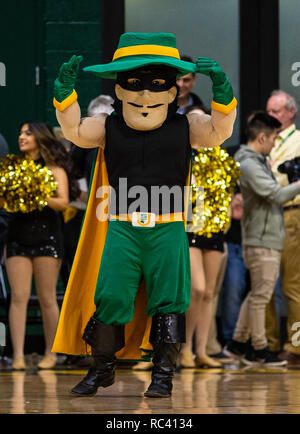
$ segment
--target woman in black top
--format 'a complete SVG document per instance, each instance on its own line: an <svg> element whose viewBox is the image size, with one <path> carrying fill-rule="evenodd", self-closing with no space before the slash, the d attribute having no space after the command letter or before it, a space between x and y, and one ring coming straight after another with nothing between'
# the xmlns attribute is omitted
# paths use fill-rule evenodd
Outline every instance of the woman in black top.
<svg viewBox="0 0 300 434"><path fill-rule="evenodd" d="M11 290L11 299L9 313L9 323L13 349L13 369L19 370L26 368L24 357L24 345L27 305L30 296L32 277L34 277L36 289L42 313L45 339L45 354L38 367L42 369L52 368L56 362L56 355L51 353L51 349L59 316L59 310L56 298L56 285L63 255L62 220L61 211L67 208L70 196L77 196L77 185L70 175L71 169L68 155L62 144L58 141L48 126L41 122L26 122L21 127L19 135L19 146L21 152L43 166L47 166L52 172L57 185L56 196L47 198L47 206L41 211L37 210L29 213L18 213L12 214L9 226L5 265Z"/></svg>

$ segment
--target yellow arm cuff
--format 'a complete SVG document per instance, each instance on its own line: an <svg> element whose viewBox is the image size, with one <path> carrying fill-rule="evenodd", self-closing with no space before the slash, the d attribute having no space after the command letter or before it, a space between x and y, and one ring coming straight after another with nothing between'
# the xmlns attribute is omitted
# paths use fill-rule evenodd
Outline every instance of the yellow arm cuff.
<svg viewBox="0 0 300 434"><path fill-rule="evenodd" d="M60 111L63 111L71 105L76 101L78 97L77 93L74 88L73 91L67 98L65 98L62 102L58 102L55 98L54 96L53 100L53 104L56 109Z"/></svg>
<svg viewBox="0 0 300 434"><path fill-rule="evenodd" d="M212 109L219 112L226 114L228 114L232 112L236 107L237 105L237 101L235 97L234 97L231 102L227 105L221 104L214 101L212 101L211 106Z"/></svg>

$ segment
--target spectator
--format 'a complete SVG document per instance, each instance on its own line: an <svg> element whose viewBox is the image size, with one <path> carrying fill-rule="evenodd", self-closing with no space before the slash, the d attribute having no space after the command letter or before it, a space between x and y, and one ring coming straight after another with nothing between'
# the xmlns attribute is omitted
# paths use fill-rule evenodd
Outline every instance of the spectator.
<svg viewBox="0 0 300 434"><path fill-rule="evenodd" d="M235 157L240 163L241 176L240 182L244 205L244 210L242 220L242 231L243 253L246 265L250 272L251 288L242 304L232 340L224 350L225 354L231 356L239 358L247 365L256 365L261 362L264 366L284 366L286 361L280 359L269 350L265 331L265 313L266 307L272 296L276 281L278 277L281 252L283 246L284 228L282 205L296 196L300 191L300 180L288 186L282 188L276 181L266 158L270 153L273 146L277 132L281 125L279 121L266 113L256 113L247 125L248 135L247 145L242 145ZM252 347L246 344L251 337Z"/></svg>
<svg viewBox="0 0 300 434"><path fill-rule="evenodd" d="M191 92L194 86L196 81L196 77L195 73L189 73L177 79L176 83L179 88L178 99L177 101L179 108L176 112L182 114L187 114L187 109L192 106L196 106L200 108L204 113L208 113L208 111L205 107L202 101L196 94ZM188 56L182 56L180 59L189 62L193 62L192 58Z"/></svg>
<svg viewBox="0 0 300 434"><path fill-rule="evenodd" d="M279 357L288 360L289 365L300 363L300 347L292 346L292 336L294 332L292 329L293 324L299 321L300 317L300 269L299 265L300 249L300 194L293 199L284 204L284 220L286 231L281 260L281 280L282 290L287 298L288 306L287 331L287 341L284 346L284 351ZM300 131L296 129L295 122L295 118L297 111L297 105L295 100L292 96L281 90L274 90L267 102L266 108L268 113L276 118L281 124L280 132L275 141L275 145L270 155L270 163L274 174L278 183L282 186L288 186L288 178L286 174L279 173L277 169L280 164L287 160L300 156Z"/></svg>
<svg viewBox="0 0 300 434"><path fill-rule="evenodd" d="M231 222L229 230L225 235L225 239L228 249L228 257L221 295L220 305L222 337L226 346L232 339L236 323L242 303L249 288L249 272L245 265L243 255L241 225L241 220L243 213L243 199L238 184L231 203ZM233 156L239 150L241 145L235 145L227 149L228 153ZM247 124L258 113L265 113L260 110L253 110L247 118ZM267 311L266 316L271 311L270 304L273 309L273 297L267 307Z"/></svg>
<svg viewBox="0 0 300 434"><path fill-rule="evenodd" d="M229 230L225 235L225 240L227 244L228 254L225 274L221 294L221 301L220 305L221 311L221 319L222 335L226 345L231 341L242 303L246 293L246 278L247 270L243 259L242 252L241 226L240 221L243 214L243 201L241 193L237 190L233 197L231 203L231 222Z"/></svg>
<svg viewBox="0 0 300 434"><path fill-rule="evenodd" d="M9 225L5 264L11 292L11 301L9 311L9 323L13 349L13 369L22 370L26 368L24 357L24 345L27 305L31 290L32 275L34 276L36 289L42 313L45 339L45 355L38 365L39 369L50 369L56 365L56 355L51 352L59 315L59 311L56 296L56 284L63 254L63 243L60 212L68 206L69 199L77 196L78 188L71 176L68 154L47 125L41 122L25 122L21 127L19 135L19 143L20 151L40 164L45 165L51 170L58 185L56 196L47 199L48 205L41 211L37 210L29 213L18 213L12 214Z"/></svg>

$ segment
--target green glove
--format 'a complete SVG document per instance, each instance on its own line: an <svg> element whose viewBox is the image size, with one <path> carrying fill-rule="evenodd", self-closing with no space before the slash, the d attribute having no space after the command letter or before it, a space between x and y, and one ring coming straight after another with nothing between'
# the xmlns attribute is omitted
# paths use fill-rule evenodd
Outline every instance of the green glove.
<svg viewBox="0 0 300 434"><path fill-rule="evenodd" d="M198 72L208 76L211 78L213 84L212 88L213 94L213 100L217 103L227 105L233 100L234 96L232 87L227 76L223 71L219 65L212 59L203 57L199 57L196 61L196 72Z"/></svg>
<svg viewBox="0 0 300 434"><path fill-rule="evenodd" d="M73 55L68 62L62 64L60 68L58 76L54 82L54 97L59 103L65 100L68 96L72 94L78 74L81 61L84 60L82 56Z"/></svg>

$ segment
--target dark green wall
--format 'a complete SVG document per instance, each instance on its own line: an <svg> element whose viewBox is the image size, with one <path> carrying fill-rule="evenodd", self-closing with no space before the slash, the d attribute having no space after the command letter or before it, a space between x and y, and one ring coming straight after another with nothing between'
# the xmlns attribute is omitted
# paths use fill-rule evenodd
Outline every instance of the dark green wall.
<svg viewBox="0 0 300 434"><path fill-rule="evenodd" d="M86 66L101 62L102 55L101 50L101 0L87 0L83 2L74 2L74 0L45 0L44 21L44 40L46 88L45 109L45 115L46 119L52 126L57 125L55 114L52 104L53 94L53 82L57 75L60 65L74 54L83 55L84 59L81 65ZM100 80L87 73L81 71L76 89L79 96L79 101L82 111L85 116L87 107L90 101L101 93L101 84Z"/></svg>
<svg viewBox="0 0 300 434"><path fill-rule="evenodd" d="M10 147L10 151L14 151L18 149L17 140L17 134L20 123L28 119L36 118L42 105L40 98L42 94L36 84L36 66L39 65L39 54L41 39L39 35L38 16L42 2L35 0L27 0L25 3L17 0L11 0L8 2L1 2L0 15L0 62L4 62L6 69L6 86L0 86L0 130L6 138Z"/></svg>
<svg viewBox="0 0 300 434"><path fill-rule="evenodd" d="M44 120L52 126L57 126L54 108L52 104L53 96L53 83L63 62L68 60L72 54L80 54L84 56L83 66L101 63L102 59L101 39L102 5L101 0L86 0L82 2L71 0L11 0L1 3L0 12L0 62L5 64L6 72L6 86L0 86L0 131L5 137L9 145L9 152L18 153L18 132L20 124L27 120ZM83 115L85 115L87 107L90 101L101 93L101 81L86 73L80 72L80 77L76 86ZM61 279L58 280L57 291L63 293L64 289ZM30 334L41 334L40 326L37 331L27 330ZM9 291L8 281L7 290Z"/></svg>
<svg viewBox="0 0 300 434"><path fill-rule="evenodd" d="M85 57L82 66L84 66L102 62L101 42L102 0L86 0L82 2L71 0L11 0L7 2L1 2L0 19L0 62L4 63L6 68L6 86L0 86L0 131L6 138L9 144L10 152L18 152L17 136L20 123L30 119L36 119L46 121L52 126L56 126L55 110L52 105L53 93L53 82L57 75L60 65L74 54L81 54ZM89 101L101 93L101 81L88 74L81 72L76 89L78 93L83 116L85 115ZM37 71L39 71L39 78L37 81Z"/></svg>

